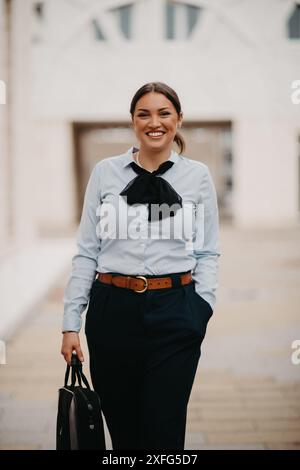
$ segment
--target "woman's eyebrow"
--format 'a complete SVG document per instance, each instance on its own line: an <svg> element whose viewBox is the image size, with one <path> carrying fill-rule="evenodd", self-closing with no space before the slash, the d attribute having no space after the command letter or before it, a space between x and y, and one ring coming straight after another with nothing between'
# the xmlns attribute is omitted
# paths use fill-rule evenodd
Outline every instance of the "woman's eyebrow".
<svg viewBox="0 0 300 470"><path fill-rule="evenodd" d="M148 109L140 108L138 108L138 110L146 111L150 111ZM160 111L164 109L170 109L168 107L164 107L162 108L161 108L157 111Z"/></svg>

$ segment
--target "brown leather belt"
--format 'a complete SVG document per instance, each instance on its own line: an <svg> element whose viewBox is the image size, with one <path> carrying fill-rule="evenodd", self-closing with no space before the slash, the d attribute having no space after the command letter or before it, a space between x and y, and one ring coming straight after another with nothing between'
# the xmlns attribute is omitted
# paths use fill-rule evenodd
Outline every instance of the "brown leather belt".
<svg viewBox="0 0 300 470"><path fill-rule="evenodd" d="M163 277L147 278L144 276L139 276L113 275L109 273L97 273L96 278L101 282L108 284L112 284L118 287L131 289L137 293L142 293L147 290L156 289L169 288L173 287L172 282L172 278L167 276ZM192 280L192 276L191 271L180 275L181 283L183 285L189 284Z"/></svg>

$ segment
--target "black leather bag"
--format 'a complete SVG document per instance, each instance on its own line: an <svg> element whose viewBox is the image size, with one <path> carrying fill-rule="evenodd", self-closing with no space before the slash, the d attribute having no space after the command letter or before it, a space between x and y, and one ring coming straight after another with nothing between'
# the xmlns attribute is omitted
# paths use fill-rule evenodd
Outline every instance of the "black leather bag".
<svg viewBox="0 0 300 470"><path fill-rule="evenodd" d="M59 389L58 407L56 433L56 450L105 450L105 436L99 395L95 391L91 390L89 383L82 371L82 364L77 355L73 353L71 362L71 366L67 365L64 387ZM68 384L70 369L72 369L71 380L71 385ZM76 377L79 385L76 385ZM81 386L83 381L85 387Z"/></svg>

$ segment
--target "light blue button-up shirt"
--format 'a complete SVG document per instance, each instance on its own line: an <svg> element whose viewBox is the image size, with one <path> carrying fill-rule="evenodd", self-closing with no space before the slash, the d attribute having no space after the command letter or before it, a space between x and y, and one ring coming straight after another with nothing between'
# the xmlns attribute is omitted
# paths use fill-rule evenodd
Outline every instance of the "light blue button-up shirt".
<svg viewBox="0 0 300 470"><path fill-rule="evenodd" d="M72 271L64 292L64 311L62 331L80 331L82 324L82 315L89 301L91 287L97 272L112 272L130 275L161 275L192 270L196 291L214 310L218 283L219 231L219 219L216 192L209 169L204 163L189 159L172 150L169 159L175 164L161 177L169 182L182 199L182 208L172 217L167 217L160 221L148 222L148 205L144 204L128 205L125 198L119 195L126 185L137 176L130 164L133 160L134 149L133 145L126 153L99 161L93 168L86 188L81 219L76 238L78 250L72 259Z"/></svg>

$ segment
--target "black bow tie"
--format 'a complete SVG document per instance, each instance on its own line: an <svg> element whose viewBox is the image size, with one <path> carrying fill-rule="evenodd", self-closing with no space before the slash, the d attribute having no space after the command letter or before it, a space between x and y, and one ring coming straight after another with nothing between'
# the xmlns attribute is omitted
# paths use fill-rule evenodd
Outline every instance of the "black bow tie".
<svg viewBox="0 0 300 470"><path fill-rule="evenodd" d="M127 204L132 205L137 203L142 204L149 203L149 210L148 221L155 220L160 220L168 216L173 217L178 209L182 206L182 198L166 180L156 175L165 173L170 168L173 166L174 162L169 160L162 163L157 170L150 172L136 164L135 162L131 162L130 165L137 175L134 179L130 181L119 195L127 196ZM169 210L164 210L162 206L161 211L156 211L154 206L151 211L151 204L166 204L169 206ZM178 205L178 207L174 206L170 211L170 207L174 204Z"/></svg>

